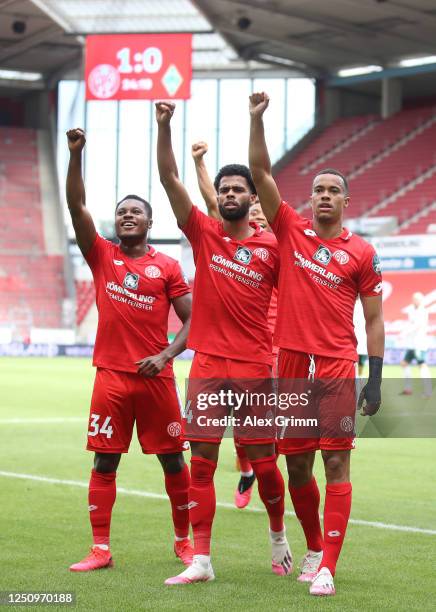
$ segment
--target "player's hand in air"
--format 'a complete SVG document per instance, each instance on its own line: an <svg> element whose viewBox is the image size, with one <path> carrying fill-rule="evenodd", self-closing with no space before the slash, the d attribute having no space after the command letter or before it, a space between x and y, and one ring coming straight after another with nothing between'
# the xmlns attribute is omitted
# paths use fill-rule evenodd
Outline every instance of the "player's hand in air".
<svg viewBox="0 0 436 612"><path fill-rule="evenodd" d="M74 128L76 129L71 129L66 132L68 143L69 150L72 152L81 152L85 145L86 141L85 132L80 128Z"/></svg>
<svg viewBox="0 0 436 612"><path fill-rule="evenodd" d="M269 96L264 92L259 93L253 93L249 98L249 107L250 115L254 117L262 116L269 104Z"/></svg>
<svg viewBox="0 0 436 612"><path fill-rule="evenodd" d="M157 375L165 366L170 359L163 352L156 355L146 357L134 363L138 366L137 373L145 377L153 377Z"/></svg>
<svg viewBox="0 0 436 612"><path fill-rule="evenodd" d="M367 416L372 416L379 410L381 403L381 388L383 359L380 357L369 357L369 375L367 383L361 390L358 401L358 408L362 410L360 415Z"/></svg>
<svg viewBox="0 0 436 612"><path fill-rule="evenodd" d="M171 102L165 101L159 101L155 103L156 113L156 119L158 124L167 125L170 123L173 114L175 109L175 104Z"/></svg>
<svg viewBox="0 0 436 612"><path fill-rule="evenodd" d="M193 144L191 150L192 156L195 162L202 160L202 159L207 152L208 151L208 147L207 143L203 141L200 141Z"/></svg>

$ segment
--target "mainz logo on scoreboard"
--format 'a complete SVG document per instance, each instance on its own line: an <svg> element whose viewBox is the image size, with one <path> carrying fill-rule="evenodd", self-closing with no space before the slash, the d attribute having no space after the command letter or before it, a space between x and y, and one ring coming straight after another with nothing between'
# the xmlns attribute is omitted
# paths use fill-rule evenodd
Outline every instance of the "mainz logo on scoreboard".
<svg viewBox="0 0 436 612"><path fill-rule="evenodd" d="M124 34L122 35L92 35L87 37L86 46L85 80L86 84L86 100L158 99L163 98L189 99L190 95L190 87L192 75L192 34Z"/></svg>

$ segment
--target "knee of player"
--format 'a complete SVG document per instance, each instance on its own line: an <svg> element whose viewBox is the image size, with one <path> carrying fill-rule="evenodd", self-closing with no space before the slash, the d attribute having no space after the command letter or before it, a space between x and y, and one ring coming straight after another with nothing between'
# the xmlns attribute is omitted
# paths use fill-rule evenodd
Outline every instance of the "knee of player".
<svg viewBox="0 0 436 612"><path fill-rule="evenodd" d="M157 456L160 463L165 473L177 473L183 470L185 464L184 460L183 453L174 453L172 454L158 454Z"/></svg>
<svg viewBox="0 0 436 612"><path fill-rule="evenodd" d="M121 454L103 453L95 453L94 462L94 468L97 472L102 473L110 473L116 471L120 462Z"/></svg>
<svg viewBox="0 0 436 612"><path fill-rule="evenodd" d="M349 459L347 454L336 453L328 452L322 452L324 462L326 477L328 482L335 481L341 481L345 479L348 480L349 463Z"/></svg>
<svg viewBox="0 0 436 612"><path fill-rule="evenodd" d="M288 455L286 458L287 464L287 468L290 482L292 486L302 486L311 480L312 476L312 462L309 456L301 455Z"/></svg>

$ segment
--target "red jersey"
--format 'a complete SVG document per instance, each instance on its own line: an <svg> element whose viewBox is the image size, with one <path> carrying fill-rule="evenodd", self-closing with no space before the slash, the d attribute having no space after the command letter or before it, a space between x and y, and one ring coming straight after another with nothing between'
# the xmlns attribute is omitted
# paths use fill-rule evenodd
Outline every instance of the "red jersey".
<svg viewBox="0 0 436 612"><path fill-rule="evenodd" d="M313 229L312 221L302 217L286 203L282 202L271 226L278 240L281 261L280 266L278 313L274 343L282 348L323 356L357 360L356 343L353 322L353 314L357 295L368 296L382 295L380 261L373 247L361 238L344 229L338 238L327 240L319 238Z"/></svg>
<svg viewBox="0 0 436 612"><path fill-rule="evenodd" d="M253 235L242 241L234 240L225 234L222 222L209 217L193 206L189 219L182 229L192 246L196 270L194 285L192 318L188 342L190 348L200 352L241 361L271 364L271 354L272 340L267 321L267 316L273 285L277 282L279 259L277 241L273 233L265 231L256 224L250 224L255 230Z"/></svg>
<svg viewBox="0 0 436 612"><path fill-rule="evenodd" d="M93 359L93 366L127 372L138 372L135 362L147 356L158 354L168 345L168 315L172 299L189 293L190 289L184 279L178 261L157 252L150 246L148 252L141 258L132 258L123 253L119 247L98 235L86 258L93 274L96 291L96 302L99 315L97 333ZM158 376L173 376L172 362L168 362Z"/></svg>
<svg viewBox="0 0 436 612"><path fill-rule="evenodd" d="M267 317L268 321L268 326L272 334L274 334L277 319L278 299L278 291L276 287L274 287L272 293Z"/></svg>

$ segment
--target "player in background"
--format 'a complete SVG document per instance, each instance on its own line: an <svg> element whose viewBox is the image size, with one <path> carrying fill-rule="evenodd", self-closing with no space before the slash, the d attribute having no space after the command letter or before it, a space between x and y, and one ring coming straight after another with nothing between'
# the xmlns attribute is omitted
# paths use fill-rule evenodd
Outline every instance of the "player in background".
<svg viewBox="0 0 436 612"><path fill-rule="evenodd" d="M279 379L338 379L338 384L355 377L356 343L353 327L353 314L356 297L360 294L365 318L369 359L369 378L359 397L365 414L372 415L379 409L381 401L381 384L384 349L384 328L382 310L380 264L373 247L344 228L342 224L344 210L349 204L348 183L337 170L327 169L314 177L311 199L313 220L304 219L288 204L282 201L271 171L271 165L264 134L263 115L270 101L266 93L256 93L250 96L250 140L249 151L250 167L263 210L277 238L281 255L278 316L274 343L279 345ZM338 406L333 402L321 401L319 408L320 429L318 438L286 438L279 441L279 451L286 456L289 479L289 490L296 514L305 533L308 550L303 560L299 580L311 582L310 591L311 595L335 595L333 578L347 527L351 506L350 451L354 444L354 437L327 437L329 419L337 419ZM315 453L319 448L322 454L327 482L324 512L324 538L321 532L319 513L319 491L313 473ZM354 401L350 397L349 413L354 417Z"/></svg>
<svg viewBox="0 0 436 612"><path fill-rule="evenodd" d="M432 392L431 374L426 361L426 353L428 346L428 335L429 315L424 303L424 295L420 292L415 292L412 296L412 305L408 312L408 323L404 334L408 347L401 363L403 369L404 383L404 388L400 395L412 395L411 370L410 364L415 360L418 365L420 370L420 374L423 384L423 399L431 398Z"/></svg>
<svg viewBox="0 0 436 612"><path fill-rule="evenodd" d="M199 189L207 208L208 215L211 217L221 221L221 217L219 211L217 193L207 170L204 157L208 150L208 145L204 141L200 141L192 145L192 156L194 161ZM236 488L234 496L234 503L237 508L242 509L246 507L250 502L256 476L247 455L244 446L234 439L235 450L237 457L237 468L240 473L240 479ZM253 220L251 212L255 204L250 205L250 220Z"/></svg>
<svg viewBox="0 0 436 612"><path fill-rule="evenodd" d="M112 510L116 496L116 474L122 453L127 453L136 421L138 439L144 453L156 454L163 468L166 488L171 504L175 535L174 549L177 556L187 565L191 563L193 551L189 539L188 491L190 482L189 470L184 461L182 450L180 406L172 366L172 359L184 350L190 322L191 298L189 287L183 278L178 262L147 245L147 235L152 223L152 209L148 202L135 195L129 195L117 204L115 212L115 231L120 242L117 246L98 235L85 201L85 190L81 172L82 152L85 145L85 133L80 128L67 131L70 154L66 188L67 200L78 245L93 274L99 318L93 362L97 369L91 403L87 449L94 452L94 468L91 473L88 501L93 543L90 554L82 561L71 566L71 571L87 571L112 566L109 537ZM168 315L171 303L183 325L170 346L167 339Z"/></svg>
<svg viewBox="0 0 436 612"><path fill-rule="evenodd" d="M249 378L263 380L271 377L271 335L267 327L266 314L277 273L277 243L273 235L248 222L249 203L255 199L255 189L247 167L235 165L227 166L221 169L215 180L222 223L202 213L194 205L180 180L172 147L170 121L176 105L169 102L158 102L155 107L158 126L158 146L157 155L160 177L179 225L192 245L196 269L193 297L193 315L187 345L196 351L190 374L190 381L197 379L228 379ZM213 580L214 575L210 560L211 531L216 507L213 477L217 464L222 432L217 432L216 438L191 436L191 485L189 495L190 516L194 537L194 560L192 565L180 575L167 580L165 584L182 584ZM283 576L292 570L292 560L284 529L284 482L277 465L274 445L275 435L268 438L239 440L244 444L258 482L259 494L268 512L272 550L272 571ZM250 274L255 274L259 282L247 284L247 277L240 274L225 274L229 269L240 270L239 262L244 262L243 270Z"/></svg>

